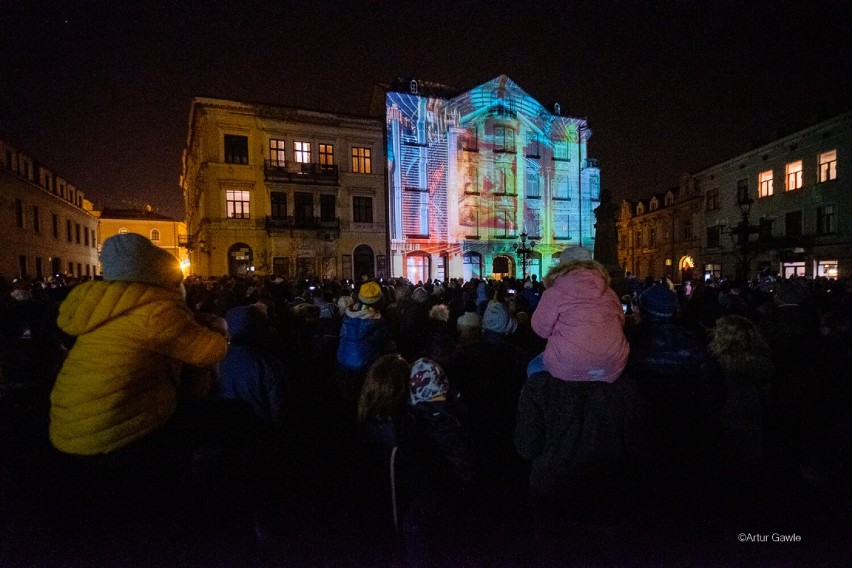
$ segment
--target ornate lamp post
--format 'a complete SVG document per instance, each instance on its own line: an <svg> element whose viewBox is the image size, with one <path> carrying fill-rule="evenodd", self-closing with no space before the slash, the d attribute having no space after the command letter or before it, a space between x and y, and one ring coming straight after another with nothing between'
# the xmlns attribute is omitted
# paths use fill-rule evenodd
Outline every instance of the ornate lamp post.
<svg viewBox="0 0 852 568"><path fill-rule="evenodd" d="M520 241L515 244L515 252L521 257L522 273L522 281L525 281L526 277L526 267L528 258L534 251L536 245L536 241L531 239L527 242L528 236L524 231L519 235Z"/></svg>
<svg viewBox="0 0 852 568"><path fill-rule="evenodd" d="M750 271L751 258L754 252L751 245L751 235L760 232L759 226L751 225L749 221L750 212L754 199L744 195L739 195L737 201L741 214L741 219L737 225L731 227L730 235L732 242L739 247L738 255L738 259L736 271L736 279L742 281L747 281L749 277Z"/></svg>

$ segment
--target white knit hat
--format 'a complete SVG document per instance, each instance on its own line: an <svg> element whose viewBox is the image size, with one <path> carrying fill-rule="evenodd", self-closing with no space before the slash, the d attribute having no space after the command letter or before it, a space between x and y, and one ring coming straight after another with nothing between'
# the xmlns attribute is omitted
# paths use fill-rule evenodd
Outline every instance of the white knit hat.
<svg viewBox="0 0 852 568"><path fill-rule="evenodd" d="M102 248L100 258L102 266L102 273L105 280L144 283L171 289L178 289L184 278L179 262L172 254L156 246L144 236L134 233L113 235L105 241Z"/></svg>

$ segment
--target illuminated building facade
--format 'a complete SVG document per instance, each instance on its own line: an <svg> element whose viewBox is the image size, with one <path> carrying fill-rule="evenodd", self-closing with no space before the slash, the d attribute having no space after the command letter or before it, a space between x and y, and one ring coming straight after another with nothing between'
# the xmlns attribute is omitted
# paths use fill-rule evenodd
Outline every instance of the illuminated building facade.
<svg viewBox="0 0 852 568"><path fill-rule="evenodd" d="M190 273L205 276L262 274L293 278L359 278L365 276L387 277L384 133L381 119L210 98L194 98L191 104L188 135L184 151L181 184L185 197L187 234L183 242L190 254Z"/></svg>
<svg viewBox="0 0 852 568"><path fill-rule="evenodd" d="M620 266L642 279L648 276L658 279L664 276L676 283L696 278L696 258L700 250L701 241L699 237L701 196L695 189L690 176L684 176L679 187L636 201L623 200L621 204L618 225L618 256Z"/></svg>
<svg viewBox="0 0 852 568"><path fill-rule="evenodd" d="M847 112L787 135L778 135L774 141L695 173L693 177L695 188L703 197L703 205L700 262L705 277L733 276L744 251L749 255L749 277L753 278L760 269L768 268L772 273L787 277L794 275L814 277L848 277L852 272L852 112ZM743 212L747 213L750 233L745 247L738 241L737 228L743 217Z"/></svg>
<svg viewBox="0 0 852 568"><path fill-rule="evenodd" d="M3 244L0 248L0 275L8 281L20 277L42 280L57 274L70 275L78 277L95 276L98 272L98 256L97 243L98 219L91 213L92 205L75 186L25 153L4 140L0 140L0 223L4 227Z"/></svg>
<svg viewBox="0 0 852 568"><path fill-rule="evenodd" d="M185 247L180 246L180 242L185 242L187 233L185 223L154 212L150 206L146 206L145 210L129 209L105 208L100 211L92 211L99 219L99 229L98 250L100 250L105 240L117 234L132 233L139 234L149 239L155 245L165 250L174 256L179 261L186 273L189 265L188 253Z"/></svg>
<svg viewBox="0 0 852 568"><path fill-rule="evenodd" d="M545 108L504 75L461 94L445 86L414 80L397 80L384 91L388 170L388 191L391 274L416 282L432 279L521 276L523 269L517 247L522 232L537 242L534 251L527 256L526 274L542 277L564 249L573 246L594 247L594 211L600 196L600 173L595 161L587 157L587 143L592 133L584 119L562 116L557 104L552 111Z"/></svg>

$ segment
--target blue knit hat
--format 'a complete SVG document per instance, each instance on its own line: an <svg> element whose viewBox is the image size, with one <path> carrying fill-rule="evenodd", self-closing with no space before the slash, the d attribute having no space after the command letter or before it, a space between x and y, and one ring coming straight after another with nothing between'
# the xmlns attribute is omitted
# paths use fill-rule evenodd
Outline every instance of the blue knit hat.
<svg viewBox="0 0 852 568"><path fill-rule="evenodd" d="M517 328L517 321L502 302L495 300L489 302L482 319L482 328L485 330L507 335L512 334Z"/></svg>
<svg viewBox="0 0 852 568"><path fill-rule="evenodd" d="M653 319L668 319L675 315L677 308L677 296L666 285L660 284L656 284L644 291L639 298L639 305L643 314Z"/></svg>

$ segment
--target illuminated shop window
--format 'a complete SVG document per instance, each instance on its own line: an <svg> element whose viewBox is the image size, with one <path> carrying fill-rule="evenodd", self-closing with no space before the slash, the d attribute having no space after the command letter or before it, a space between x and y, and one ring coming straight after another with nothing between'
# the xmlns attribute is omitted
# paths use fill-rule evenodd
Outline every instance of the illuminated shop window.
<svg viewBox="0 0 852 568"><path fill-rule="evenodd" d="M715 188L707 191L706 198L706 208L709 212L709 210L716 210L720 208L720 192L719 188Z"/></svg>
<svg viewBox="0 0 852 568"><path fill-rule="evenodd" d="M839 273L838 262L835 260L824 260L817 263L817 277L834 278L839 278Z"/></svg>
<svg viewBox="0 0 852 568"><path fill-rule="evenodd" d="M804 277L806 274L806 269L805 262L789 262L781 264L783 277L788 279L794 277Z"/></svg>
<svg viewBox="0 0 852 568"><path fill-rule="evenodd" d="M353 173L371 174L371 149L364 147L352 147L352 169Z"/></svg>
<svg viewBox="0 0 852 568"><path fill-rule="evenodd" d="M248 137L240 135L230 135L226 134L224 137L224 155L226 163L237 164L248 164Z"/></svg>
<svg viewBox="0 0 852 568"><path fill-rule="evenodd" d="M318 146L319 164L321 169L332 169L334 165L334 156L333 145L329 144L319 144Z"/></svg>
<svg viewBox="0 0 852 568"><path fill-rule="evenodd" d="M233 219L250 217L250 192L238 190L226 190L226 210L227 218Z"/></svg>
<svg viewBox="0 0 852 568"><path fill-rule="evenodd" d="M353 222L358 223L373 223L373 206L371 197L361 196L353 196Z"/></svg>
<svg viewBox="0 0 852 568"><path fill-rule="evenodd" d="M787 164L785 169L786 173L786 183L785 187L786 191L790 191L802 188L802 180L803 162L800 160L798 161Z"/></svg>
<svg viewBox="0 0 852 568"><path fill-rule="evenodd" d="M425 282L429 277L429 255L413 253L406 256L406 278L414 283Z"/></svg>
<svg viewBox="0 0 852 568"><path fill-rule="evenodd" d="M767 197L773 195L773 174L772 170L768 170L760 173L758 182L759 184L759 194L758 194L760 198Z"/></svg>
<svg viewBox="0 0 852 568"><path fill-rule="evenodd" d="M269 144L269 149L270 165L273 167L284 167L286 163L286 150L285 141L282 139L270 139Z"/></svg>
<svg viewBox="0 0 852 568"><path fill-rule="evenodd" d="M709 279L717 280L721 278L722 273L722 269L721 264L706 264L705 267L704 274L705 280L711 280Z"/></svg>
<svg viewBox="0 0 852 568"><path fill-rule="evenodd" d="M819 181L823 182L836 179L837 175L837 150L833 150L819 154Z"/></svg>
<svg viewBox="0 0 852 568"><path fill-rule="evenodd" d="M311 145L309 142L295 141L294 144L294 151L295 161L299 163L311 163Z"/></svg>
<svg viewBox="0 0 852 568"><path fill-rule="evenodd" d="M817 208L817 228L818 234L824 235L827 234L832 234L837 232L837 212L835 204L828 204Z"/></svg>

